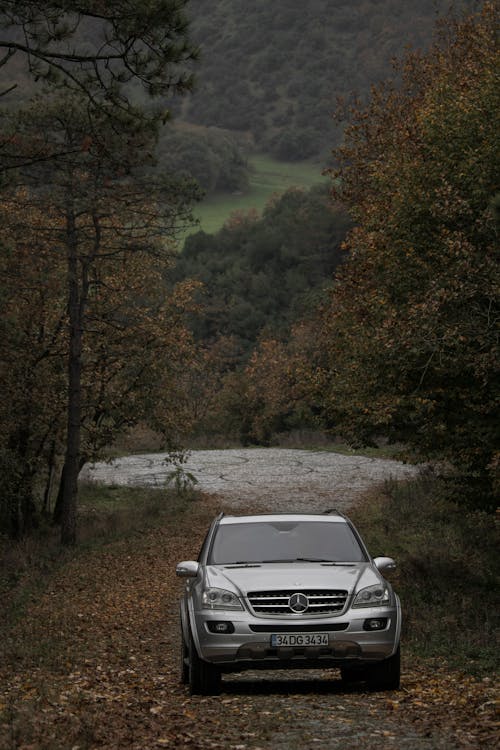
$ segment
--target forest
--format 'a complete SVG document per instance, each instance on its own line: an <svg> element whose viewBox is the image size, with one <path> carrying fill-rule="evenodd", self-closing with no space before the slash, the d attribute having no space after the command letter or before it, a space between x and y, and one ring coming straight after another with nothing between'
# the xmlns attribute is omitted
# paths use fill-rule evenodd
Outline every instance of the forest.
<svg viewBox="0 0 500 750"><path fill-rule="evenodd" d="M198 341L213 345L220 337L232 337L242 359L246 359L264 330L284 334L292 322L302 316L330 282L337 267L345 255L342 244L350 224L349 216L340 206L331 203L327 186L319 186L308 190L292 189L270 201L261 215L251 211L233 213L222 229L213 236L202 231L188 236L173 272L173 278L177 280L194 279L200 281L203 314L193 320L192 327Z"/></svg>
<svg viewBox="0 0 500 750"><path fill-rule="evenodd" d="M252 145L281 159L292 160L311 158L328 159L331 148L339 144L346 119L341 116L333 118L339 100L344 100L344 106L356 98L367 100L371 85L396 75L391 64L394 57L401 57L408 45L420 49L429 46L436 17L449 11L449 0L423 0L417 3L406 0L367 0L331 3L327 0L288 0L284 2L246 2L242 0L194 0L189 6L193 38L199 49L201 63L193 92L183 101L179 114L182 119L202 125L224 128L245 136ZM473 8L474 2L462 0L453 4L457 12Z"/></svg>
<svg viewBox="0 0 500 750"><path fill-rule="evenodd" d="M177 238L192 222L192 209L204 189L245 189L246 162L228 122L217 121L216 129L170 125L166 102L175 110L185 93L184 119L192 106L193 70L199 64L197 88L215 98L217 43L230 42L238 3L214 3L196 16L197 3L156 3L138 7L133 17L101 15L84 4L78 17L38 11L31 3L3 7L1 142L2 200L2 389L10 395L1 406L2 526L13 537L28 533L50 507L66 544L76 541L77 475L85 461L104 455L117 438L139 424L149 425L173 451L201 434L267 445L277 433L305 426L344 436L352 445L402 441L416 458L442 460L459 472L470 502L492 508L496 473L497 259L498 194L496 190L498 93L495 76L494 5L488 3L471 17L448 16L427 51L407 51L395 77L373 88L370 97L350 103L342 144L315 119L315 108L303 102L300 109L333 149L330 188L294 189L272 199L261 215L251 211L233 215L217 234L191 233L179 255ZM266 37L279 21L274 5L257 3L237 27L252 51L288 50L249 33L250 23ZM386 3L363 3L359 34L381 32L377 12L391 19L388 39L395 39L409 16L410 3L389 14ZM308 43L312 65L329 69L313 56L328 47L324 2L310 2L308 16L317 44ZM337 42L349 40L362 6L351 5L332 17ZM212 60L200 64L199 38L214 35ZM280 29L293 29L300 8L288 1ZM311 74L307 95L333 103L333 93L315 91ZM88 45L89 30L103 37L98 56ZM368 87L368 59L361 58L358 73ZM260 77L258 57L245 62ZM414 33L423 34L424 24L412 23ZM317 80L333 85L328 74Z"/></svg>
<svg viewBox="0 0 500 750"><path fill-rule="evenodd" d="M499 1L373 0L331 3L326 0L182 0L45 2L0 0L0 682L0 745L11 750L84 750L162 747L174 750L272 750L276 747L443 747L469 750L493 746L498 738L498 667L499 317ZM177 562L194 559L216 514L287 510L297 495L311 513L336 507L354 520L373 555L394 555L398 569L388 573L402 604L402 688L378 693L361 681L346 687L335 669L319 669L319 680L247 675L222 680L223 697L191 698L180 678L186 666L179 630ZM212 235L198 227L194 216L205 195L246 194L255 161L274 163L274 156L296 163L308 156L309 182L273 194L263 209L233 211ZM117 474L104 484L85 480L83 469L98 461L105 472L133 457L147 467L153 450L163 472L154 486L123 483ZM208 447L214 476L228 487L223 462L242 469L239 487L202 491L188 459ZM263 454L270 469L259 484L255 465ZM360 467L368 468L366 484L359 486ZM193 637L187 658L193 670Z"/></svg>

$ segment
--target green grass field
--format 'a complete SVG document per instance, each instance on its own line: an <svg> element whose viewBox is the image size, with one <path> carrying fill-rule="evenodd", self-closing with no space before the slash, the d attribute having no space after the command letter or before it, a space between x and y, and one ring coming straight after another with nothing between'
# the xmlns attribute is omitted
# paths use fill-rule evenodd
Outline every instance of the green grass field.
<svg viewBox="0 0 500 750"><path fill-rule="evenodd" d="M237 210L247 211L253 208L260 212L264 207L273 194L281 194L291 187L309 188L327 179L321 173L321 165L309 162L291 163L278 161L263 155L249 157L249 162L251 170L249 189L243 193L232 194L226 193L221 193L209 196L196 207L194 213L200 224L196 231L202 230L211 234L217 232L233 212ZM190 229L188 235L194 232Z"/></svg>

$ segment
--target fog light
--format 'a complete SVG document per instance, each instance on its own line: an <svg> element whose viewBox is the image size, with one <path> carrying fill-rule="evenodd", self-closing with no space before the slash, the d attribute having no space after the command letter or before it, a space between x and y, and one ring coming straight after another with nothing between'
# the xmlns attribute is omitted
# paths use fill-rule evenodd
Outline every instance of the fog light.
<svg viewBox="0 0 500 750"><path fill-rule="evenodd" d="M209 632L219 634L229 634L234 633L234 626L232 622L226 621L208 621L207 626Z"/></svg>
<svg viewBox="0 0 500 750"><path fill-rule="evenodd" d="M366 631L373 631L384 630L387 626L387 618L371 618L364 621L363 629Z"/></svg>

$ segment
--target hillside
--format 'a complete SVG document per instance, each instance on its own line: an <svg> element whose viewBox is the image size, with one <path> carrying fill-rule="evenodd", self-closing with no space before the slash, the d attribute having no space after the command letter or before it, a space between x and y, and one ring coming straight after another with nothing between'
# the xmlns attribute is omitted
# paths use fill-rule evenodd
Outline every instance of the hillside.
<svg viewBox="0 0 500 750"><path fill-rule="evenodd" d="M203 283L203 314L192 323L196 337L205 343L213 343L221 337L232 337L241 356L246 359L264 327L277 332L285 330L290 323L299 317L332 276L344 256L341 245L349 225L349 218L337 205L331 205L327 185L319 185L307 191L291 189L267 204L261 216L256 213L236 213L214 236L201 232L188 237L175 270L175 281L193 277Z"/></svg>
<svg viewBox="0 0 500 750"><path fill-rule="evenodd" d="M191 122L245 133L253 144L281 159L302 159L317 155L324 156L340 137L341 128L336 129L331 116L338 96L349 97L353 91L362 96L366 95L371 84L391 76L391 58L401 56L407 46L424 47L429 43L437 17L446 13L450 6L449 0L352 0L274 0L253 0L191 0L192 36L200 47L201 57L197 70L198 81L195 93L183 103L183 117ZM473 0L462 0L454 4L457 10L474 5Z"/></svg>

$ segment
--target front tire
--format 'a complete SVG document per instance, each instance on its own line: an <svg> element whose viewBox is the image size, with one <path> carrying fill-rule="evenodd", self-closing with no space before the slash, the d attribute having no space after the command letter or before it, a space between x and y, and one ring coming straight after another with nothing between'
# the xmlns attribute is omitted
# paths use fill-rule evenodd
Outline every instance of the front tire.
<svg viewBox="0 0 500 750"><path fill-rule="evenodd" d="M360 671L358 670L347 667L342 667L340 670L341 678L342 682L346 684L350 684L358 681L362 679Z"/></svg>
<svg viewBox="0 0 500 750"><path fill-rule="evenodd" d="M375 690L396 690L400 688L400 646L398 646L396 652L390 657L376 664L369 666L366 670L365 675L369 687Z"/></svg>
<svg viewBox="0 0 500 750"><path fill-rule="evenodd" d="M186 643L181 624L181 652L180 656L181 660L180 667L180 680L182 684L189 684L189 649Z"/></svg>
<svg viewBox="0 0 500 750"><path fill-rule="evenodd" d="M190 635L189 654L189 687L191 695L216 695L220 693L221 685L221 672L217 667L201 659L198 655L192 635Z"/></svg>

